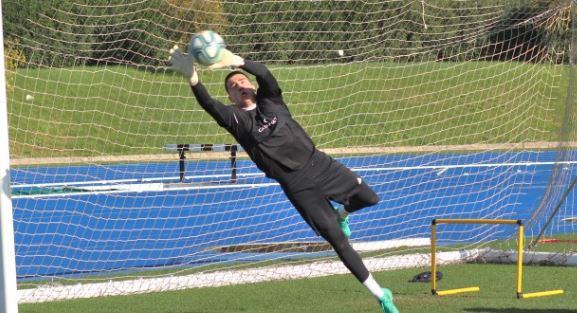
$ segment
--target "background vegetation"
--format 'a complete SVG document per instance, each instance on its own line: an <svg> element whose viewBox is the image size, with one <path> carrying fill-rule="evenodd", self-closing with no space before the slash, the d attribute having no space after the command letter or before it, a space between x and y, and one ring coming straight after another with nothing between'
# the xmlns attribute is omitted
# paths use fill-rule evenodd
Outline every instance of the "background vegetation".
<svg viewBox="0 0 577 313"><path fill-rule="evenodd" d="M571 11L571 0L484 0L480 2L441 0L426 1L426 6L420 1L266 1L252 0L233 2L223 1L167 0L134 1L128 6L124 0L2 0L5 40L18 43L29 65L57 67L122 63L157 66L164 64L166 48L175 42L186 43L192 33L206 29L212 29L223 34L228 45L235 51L259 61L272 61L290 63L309 63L393 59L399 61L426 60L461 61L469 59L480 60L527 60L531 50L543 50L538 57L531 57L531 61L568 62L569 24L575 13ZM495 43L474 53L463 54L462 51L473 50L488 41ZM342 49L346 56L340 57L333 52ZM532 18L537 23L519 23ZM479 34L479 28L486 28L483 34Z"/></svg>

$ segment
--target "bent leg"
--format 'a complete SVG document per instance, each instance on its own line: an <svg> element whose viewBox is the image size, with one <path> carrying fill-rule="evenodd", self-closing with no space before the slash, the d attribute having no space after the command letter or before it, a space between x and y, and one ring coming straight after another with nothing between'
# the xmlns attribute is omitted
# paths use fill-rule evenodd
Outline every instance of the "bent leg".
<svg viewBox="0 0 577 313"><path fill-rule="evenodd" d="M369 277L369 272L362 261L361 257L353 248L339 226L331 205L329 201L320 195L318 191L312 190L307 190L295 194L287 195L295 207L308 224L331 245L343 263L356 278L362 283Z"/></svg>
<svg viewBox="0 0 577 313"><path fill-rule="evenodd" d="M377 194L363 181L362 181L358 189L358 191L349 198L348 205L345 206L345 210L349 213L355 212L363 208L377 204L379 202L379 198Z"/></svg>
<svg viewBox="0 0 577 313"><path fill-rule="evenodd" d="M287 196L306 222L332 246L342 262L361 284L363 284L369 291L379 302L384 312L389 313L399 313L392 301L392 294L388 289L380 287L367 269L360 256L353 248L347 238L341 230L337 221L335 218L332 206L329 200L323 197L321 193L314 188L294 193L286 193ZM357 198L364 204L370 203L371 193L361 194L362 197ZM378 197L372 199L375 203L378 202Z"/></svg>

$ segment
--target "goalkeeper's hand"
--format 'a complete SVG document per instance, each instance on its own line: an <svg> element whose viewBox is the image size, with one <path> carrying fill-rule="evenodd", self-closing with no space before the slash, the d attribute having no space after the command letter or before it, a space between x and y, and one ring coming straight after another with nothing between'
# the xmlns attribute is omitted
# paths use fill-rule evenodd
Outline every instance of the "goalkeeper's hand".
<svg viewBox="0 0 577 313"><path fill-rule="evenodd" d="M212 70L219 69L227 67L234 68L240 67L240 66L244 65L244 59L241 57L232 53L232 52L227 49L223 49L221 53L222 53L222 56L220 61L216 63L209 66L208 65L208 69Z"/></svg>
<svg viewBox="0 0 577 313"><path fill-rule="evenodd" d="M193 86L197 84L199 80L194 64L194 58L189 54L182 52L179 47L175 45L169 52L170 56L168 60L170 63L170 69L177 72L181 73L189 82Z"/></svg>

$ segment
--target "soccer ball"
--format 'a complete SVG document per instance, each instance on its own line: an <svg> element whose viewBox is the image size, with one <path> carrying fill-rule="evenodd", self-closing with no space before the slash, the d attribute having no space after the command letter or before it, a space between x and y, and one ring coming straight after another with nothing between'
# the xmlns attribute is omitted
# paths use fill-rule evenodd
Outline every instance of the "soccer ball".
<svg viewBox="0 0 577 313"><path fill-rule="evenodd" d="M222 51L225 47L225 43L220 35L213 31L202 31L202 32L195 34L191 39L188 45L188 51L193 57L197 63L204 65L211 65L216 63L220 61L222 56Z"/></svg>

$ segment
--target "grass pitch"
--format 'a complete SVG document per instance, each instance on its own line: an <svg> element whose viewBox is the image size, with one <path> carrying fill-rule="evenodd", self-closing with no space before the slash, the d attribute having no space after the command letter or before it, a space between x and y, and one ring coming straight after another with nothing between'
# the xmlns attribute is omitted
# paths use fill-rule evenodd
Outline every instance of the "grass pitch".
<svg viewBox="0 0 577 313"><path fill-rule="evenodd" d="M352 275L339 275L329 277L213 288L209 288L139 295L109 297L36 304L20 304L20 313L60 313L71 312L90 313L94 312L123 313L230 313L235 312L274 313L308 313L312 312L343 313L359 313L380 312L378 305L361 284L356 281ZM473 264L464 264L441 267L444 277L438 284L439 290L473 286L480 286L480 292L441 297L430 295L430 283L409 283L411 277L429 268L422 268L372 273L383 286L389 287L393 290L396 303L402 313L573 313L577 312L577 267L524 266L524 292L532 292L556 289L565 289L563 295L530 299L516 299L516 265Z"/></svg>
<svg viewBox="0 0 577 313"><path fill-rule="evenodd" d="M358 147L376 145L390 147L437 145L483 144L557 140L563 116L568 81L567 66L495 62L429 62L417 63L386 62L382 63L340 64L301 67L291 66L271 66L280 83L286 103L297 120L303 125L320 148ZM82 67L70 69L20 69L9 97L10 149L12 159L31 157L57 157L162 153L166 143L229 143L233 139L197 104L188 85L180 76L161 71L154 73L121 66L115 67ZM223 88L223 79L227 72L202 70L199 76L212 95L224 103L229 103Z"/></svg>

